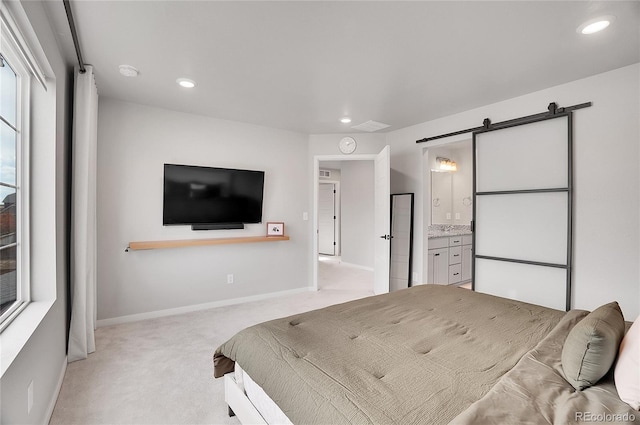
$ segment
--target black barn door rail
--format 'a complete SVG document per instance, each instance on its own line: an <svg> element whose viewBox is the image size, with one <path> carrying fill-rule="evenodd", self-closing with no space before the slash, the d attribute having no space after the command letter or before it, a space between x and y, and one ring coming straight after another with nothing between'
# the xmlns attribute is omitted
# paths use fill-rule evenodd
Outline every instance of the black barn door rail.
<svg viewBox="0 0 640 425"><path fill-rule="evenodd" d="M505 121L497 123L491 123L490 118L484 118L482 126L467 129L439 135L425 138L416 141L416 143L423 143L439 139L467 133L478 132L485 130L494 130L506 128L519 125L525 123L531 123L538 119L542 120L559 114L565 114L575 110L586 108L592 106L592 102L587 102L567 107L558 107L556 103L553 102L548 105L547 111L540 113Z"/></svg>

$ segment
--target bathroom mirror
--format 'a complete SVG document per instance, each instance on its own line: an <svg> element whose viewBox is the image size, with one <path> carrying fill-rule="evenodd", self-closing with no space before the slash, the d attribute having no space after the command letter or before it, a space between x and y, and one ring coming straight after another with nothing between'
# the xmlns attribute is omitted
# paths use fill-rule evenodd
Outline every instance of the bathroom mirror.
<svg viewBox="0 0 640 425"><path fill-rule="evenodd" d="M431 224L453 224L452 199L452 192L453 188L452 183L452 172L447 172L431 171Z"/></svg>
<svg viewBox="0 0 640 425"><path fill-rule="evenodd" d="M431 220L430 225L470 225L472 217L473 168L472 143L469 139L459 142L428 148L429 157L431 200Z"/></svg>
<svg viewBox="0 0 640 425"><path fill-rule="evenodd" d="M466 176L458 172L443 172L431 170L431 224L456 225L469 225L472 217L472 198Z"/></svg>

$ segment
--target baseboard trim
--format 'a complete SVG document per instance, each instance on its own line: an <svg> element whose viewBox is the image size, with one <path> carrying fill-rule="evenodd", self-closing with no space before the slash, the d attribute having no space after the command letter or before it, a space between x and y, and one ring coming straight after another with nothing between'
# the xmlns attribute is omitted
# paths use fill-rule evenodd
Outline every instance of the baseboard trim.
<svg viewBox="0 0 640 425"><path fill-rule="evenodd" d="M117 317L113 318L97 320L96 327L102 327L151 319L187 313L238 304L269 299L306 292L315 290L310 287L304 287L288 290L256 295L212 302L175 308Z"/></svg>
<svg viewBox="0 0 640 425"><path fill-rule="evenodd" d="M51 400L50 399L49 405L47 409L45 419L42 423L48 424L51 420L61 389L65 375L68 362L67 356L64 356L63 362L59 378L57 383L56 388Z"/></svg>
<svg viewBox="0 0 640 425"><path fill-rule="evenodd" d="M370 271L374 272L374 268L360 265L341 261L341 264L347 265L347 266L364 270Z"/></svg>

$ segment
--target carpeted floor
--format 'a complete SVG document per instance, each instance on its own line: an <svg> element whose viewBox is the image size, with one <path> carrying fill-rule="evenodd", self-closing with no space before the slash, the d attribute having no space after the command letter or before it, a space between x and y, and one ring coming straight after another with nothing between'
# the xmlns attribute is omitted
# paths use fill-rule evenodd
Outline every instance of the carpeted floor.
<svg viewBox="0 0 640 425"><path fill-rule="evenodd" d="M101 328L96 331L96 351L88 359L69 364L50 424L86 424L239 424L237 418L228 418L224 395L223 379L213 379L212 356L215 348L243 328L264 321L372 295L370 291L361 288L362 282L348 273L338 273L330 268L341 266L337 263L320 265L319 291L305 293L274 299ZM328 282L321 277L328 275L335 280ZM328 287L337 287L343 289L322 289Z"/></svg>
<svg viewBox="0 0 640 425"><path fill-rule="evenodd" d="M352 290L364 290L373 291L374 281L374 271L367 270L342 262L339 256L319 256L318 279L318 285L319 289Z"/></svg>

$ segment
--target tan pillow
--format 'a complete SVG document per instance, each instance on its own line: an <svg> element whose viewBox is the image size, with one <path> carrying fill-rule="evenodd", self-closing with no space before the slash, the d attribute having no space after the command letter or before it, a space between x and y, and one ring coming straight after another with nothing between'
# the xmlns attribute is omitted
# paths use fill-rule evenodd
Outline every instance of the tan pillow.
<svg viewBox="0 0 640 425"><path fill-rule="evenodd" d="M598 308L590 313L571 330L564 344L561 359L566 380L576 389L581 390L593 385L607 373L615 360L625 329L624 318L616 301Z"/></svg>
<svg viewBox="0 0 640 425"><path fill-rule="evenodd" d="M640 410L640 318L637 318L621 342L618 358L614 371L614 377L615 383L620 399L627 403L636 410Z"/></svg>

